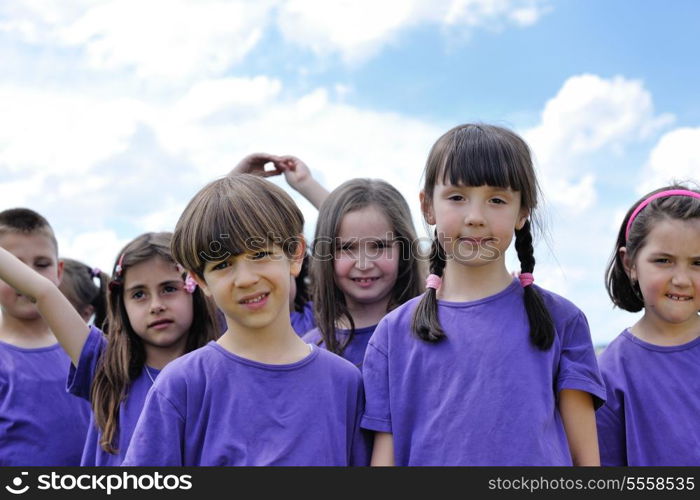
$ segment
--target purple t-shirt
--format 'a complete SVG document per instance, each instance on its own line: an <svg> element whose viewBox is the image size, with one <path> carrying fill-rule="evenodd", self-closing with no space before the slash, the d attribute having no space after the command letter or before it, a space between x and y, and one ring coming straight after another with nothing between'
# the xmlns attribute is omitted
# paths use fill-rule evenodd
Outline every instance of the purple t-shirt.
<svg viewBox="0 0 700 500"><path fill-rule="evenodd" d="M65 392L65 380L71 361L59 344L43 348L27 349L0 342L0 466L78 466L87 430L90 412L89 405Z"/></svg>
<svg viewBox="0 0 700 500"><path fill-rule="evenodd" d="M523 301L523 289L516 279L506 289L494 295L471 302L439 301L438 314L447 338L435 344L418 339L411 329L413 313L422 296L414 298L388 314L380 321L368 346L363 366L363 373L367 402L361 426L370 430L393 433L396 465L520 465L529 466L552 465L572 465L570 453L557 402L558 393L563 389L581 390L592 394L597 408L605 398L605 391L598 368L587 322L582 312L567 300L551 292L538 288L553 318L556 333L553 345L548 351L541 351L530 342L528 320Z"/></svg>
<svg viewBox="0 0 700 500"><path fill-rule="evenodd" d="M94 413L90 412L90 424L80 463L83 466L120 466L123 460L135 426L146 398L147 392L153 384L145 370L149 372L154 379L158 376L159 370L145 366L140 375L130 384L125 400L120 404L119 417L119 427L116 433L118 450L118 454L111 454L105 451L100 445L102 434L95 422ZM82 349L77 368L71 364L67 382L67 391L90 402L91 396L90 392L99 359L106 347L106 340L102 332L92 326L88 337Z"/></svg>
<svg viewBox="0 0 700 500"><path fill-rule="evenodd" d="M342 357L353 363L356 366L361 369L367 345L377 325L356 329L349 345L343 350ZM321 331L317 328L308 332L302 337L305 342L314 344L326 349L325 343L322 340ZM340 343L344 342L347 337L350 333L350 329L336 329L335 333Z"/></svg>
<svg viewBox="0 0 700 500"><path fill-rule="evenodd" d="M679 346L659 346L647 343L625 329L599 356L600 367L607 389L607 403L596 413L602 466L700 466L700 338Z"/></svg>
<svg viewBox="0 0 700 500"><path fill-rule="evenodd" d="M257 362L237 356L213 342L173 361L163 371L150 392L133 436L123 466L210 466L233 465L252 466L367 465L369 458L368 435L360 430L359 422L363 407L363 393L360 371L345 360L315 346L307 357L293 364L271 365Z"/></svg>
<svg viewBox="0 0 700 500"><path fill-rule="evenodd" d="M292 326L295 331L299 336L303 336L307 332L316 327L312 302L307 302L304 306L301 312L294 310L290 313L290 318Z"/></svg>

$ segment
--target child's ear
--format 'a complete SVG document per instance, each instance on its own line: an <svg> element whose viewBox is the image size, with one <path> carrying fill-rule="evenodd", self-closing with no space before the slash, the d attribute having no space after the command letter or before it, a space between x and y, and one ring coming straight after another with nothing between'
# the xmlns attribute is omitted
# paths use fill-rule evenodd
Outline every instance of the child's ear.
<svg viewBox="0 0 700 500"><path fill-rule="evenodd" d="M618 250L623 267L630 280L637 281L636 272L636 267L634 263L630 258L628 253L626 247L620 247L620 249Z"/></svg>
<svg viewBox="0 0 700 500"><path fill-rule="evenodd" d="M515 229L518 230L522 229L526 222L530 214L528 209L523 208L520 212L518 221L516 223Z"/></svg>
<svg viewBox="0 0 700 500"><path fill-rule="evenodd" d="M62 281L64 269L64 261L62 260L58 260L57 265L57 287Z"/></svg>
<svg viewBox="0 0 700 500"><path fill-rule="evenodd" d="M306 243L303 235L299 235L299 242L297 246L291 259L291 263L290 274L296 278L300 273L303 265L303 261L306 254Z"/></svg>
<svg viewBox="0 0 700 500"><path fill-rule="evenodd" d="M199 287L207 297L212 297L211 293L208 288L205 280L195 273L191 273L192 278L193 278Z"/></svg>
<svg viewBox="0 0 700 500"><path fill-rule="evenodd" d="M422 212L425 220L429 225L435 225L435 219L432 207L432 203L428 201L424 190L421 190L419 196L421 207Z"/></svg>

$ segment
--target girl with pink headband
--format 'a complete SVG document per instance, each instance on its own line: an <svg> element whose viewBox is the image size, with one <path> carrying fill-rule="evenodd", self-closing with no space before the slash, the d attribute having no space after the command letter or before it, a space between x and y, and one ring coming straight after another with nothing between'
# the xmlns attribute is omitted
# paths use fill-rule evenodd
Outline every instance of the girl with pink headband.
<svg viewBox="0 0 700 500"><path fill-rule="evenodd" d="M601 405L605 396L585 315L569 301L532 283L535 263L530 222L537 206L538 186L527 144L512 131L491 125L466 124L446 132L433 146L426 164L421 202L425 222L435 227L426 292L393 310L379 322L365 354L363 374L367 401L362 426L375 432L373 465L595 465L599 463L594 408ZM505 267L505 253L513 241L521 266L519 278L513 278Z"/></svg>
<svg viewBox="0 0 700 500"><path fill-rule="evenodd" d="M622 222L606 275L608 293L616 306L631 312L644 311L643 317L631 327L624 330L602 353L599 360L608 395L607 403L597 414L598 433L602 464L610 466L651 466L700 465L700 323L700 192L677 184L649 193L635 203Z"/></svg>

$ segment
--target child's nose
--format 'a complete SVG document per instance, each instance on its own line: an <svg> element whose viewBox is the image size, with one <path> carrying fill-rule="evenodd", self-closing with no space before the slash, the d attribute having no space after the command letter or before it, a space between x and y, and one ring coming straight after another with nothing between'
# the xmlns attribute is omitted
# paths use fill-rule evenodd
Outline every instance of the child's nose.
<svg viewBox="0 0 700 500"><path fill-rule="evenodd" d="M471 205L467 207L464 221L466 226L482 226L486 223L481 208L477 205Z"/></svg>
<svg viewBox="0 0 700 500"><path fill-rule="evenodd" d="M358 256L355 262L355 266L357 269L364 270L370 269L374 266L374 262L372 256L368 256L366 251L360 251Z"/></svg>
<svg viewBox="0 0 700 500"><path fill-rule="evenodd" d="M235 286L243 288L251 286L255 284L259 279L258 274L254 271L252 266L247 262L243 261L238 265L234 275L234 282Z"/></svg>
<svg viewBox="0 0 700 500"><path fill-rule="evenodd" d="M677 287L685 287L690 286L691 281L689 276L687 270L682 268L683 267L679 267L675 269L672 278L672 284Z"/></svg>
<svg viewBox="0 0 700 500"><path fill-rule="evenodd" d="M157 314L165 310L166 308L160 296L156 295L151 301L150 310L151 308L151 313Z"/></svg>

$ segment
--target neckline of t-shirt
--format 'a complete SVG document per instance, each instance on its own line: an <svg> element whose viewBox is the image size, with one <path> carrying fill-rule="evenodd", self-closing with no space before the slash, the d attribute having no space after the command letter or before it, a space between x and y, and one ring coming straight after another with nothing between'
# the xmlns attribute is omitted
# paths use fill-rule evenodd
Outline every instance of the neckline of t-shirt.
<svg viewBox="0 0 700 500"><path fill-rule="evenodd" d="M497 300L505 296L515 292L521 288L519 280L515 279L508 286L499 292L495 293L495 294L472 301L457 302L455 301L448 301L440 299L437 300L439 306L454 307L460 308L477 306L494 300Z"/></svg>
<svg viewBox="0 0 700 500"><path fill-rule="evenodd" d="M318 355L319 350L316 346L309 344L311 352L307 356L296 362L288 364L269 364L260 362L239 356L229 351L220 345L215 341L211 340L207 345L232 360L239 363L270 371L286 371L298 369L313 361Z"/></svg>
<svg viewBox="0 0 700 500"><path fill-rule="evenodd" d="M377 324L361 328L356 328L354 332L354 336L372 333L376 328ZM350 329L336 329L335 332L336 334L345 335L350 335Z"/></svg>
<svg viewBox="0 0 700 500"><path fill-rule="evenodd" d="M62 349L61 345L57 342L49 346L40 347L34 348L29 348L17 346L0 340L0 345L13 350L26 353L37 353L55 350L58 349Z"/></svg>
<svg viewBox="0 0 700 500"><path fill-rule="evenodd" d="M637 337L627 327L623 332L623 336L627 339L641 347L651 350L661 352L674 352L681 351L693 348L700 344L700 336L689 342L683 344L672 346L663 346L652 344Z"/></svg>

